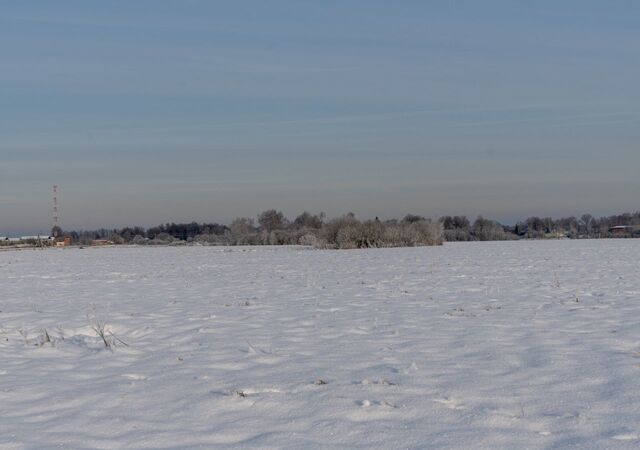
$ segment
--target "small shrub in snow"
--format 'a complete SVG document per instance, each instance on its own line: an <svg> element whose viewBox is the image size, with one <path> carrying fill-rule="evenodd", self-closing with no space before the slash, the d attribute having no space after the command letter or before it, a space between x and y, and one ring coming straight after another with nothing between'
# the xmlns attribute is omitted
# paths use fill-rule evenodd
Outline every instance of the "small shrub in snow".
<svg viewBox="0 0 640 450"><path fill-rule="evenodd" d="M95 310L90 314L88 315L88 319L92 328L98 336L102 341L106 348L112 351L115 346L119 343L123 345L128 347L128 344L120 339L109 330L107 328L106 321L100 319L96 317Z"/></svg>
<svg viewBox="0 0 640 450"><path fill-rule="evenodd" d="M94 316L90 317L89 319L91 323L91 327L102 340L105 346L111 350L115 343L113 339L109 336L105 330L106 328L106 322L98 319Z"/></svg>
<svg viewBox="0 0 640 450"><path fill-rule="evenodd" d="M50 336L46 329L42 329L42 333L38 341L38 345L41 346L46 345L44 344L49 343L53 345L53 343Z"/></svg>
<svg viewBox="0 0 640 450"><path fill-rule="evenodd" d="M23 337L25 345L30 346L43 347L47 344L52 345L50 346L55 347L58 341L63 341L65 337L55 337L51 336L46 328L42 328L39 334L32 339L29 338L29 334L28 330L22 329L18 330L19 334Z"/></svg>

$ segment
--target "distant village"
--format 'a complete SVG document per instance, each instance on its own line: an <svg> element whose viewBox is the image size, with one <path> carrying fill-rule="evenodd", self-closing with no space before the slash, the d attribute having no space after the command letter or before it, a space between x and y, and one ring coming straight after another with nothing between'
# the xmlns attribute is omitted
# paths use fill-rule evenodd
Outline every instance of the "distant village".
<svg viewBox="0 0 640 450"><path fill-rule="evenodd" d="M8 237L0 236L0 248L4 247L15 248L28 248L51 247L57 247L59 248L72 246L74 243L71 236L66 236L58 238L51 236L30 235L32 236ZM114 244L113 242L105 239L95 239L89 245L110 245Z"/></svg>

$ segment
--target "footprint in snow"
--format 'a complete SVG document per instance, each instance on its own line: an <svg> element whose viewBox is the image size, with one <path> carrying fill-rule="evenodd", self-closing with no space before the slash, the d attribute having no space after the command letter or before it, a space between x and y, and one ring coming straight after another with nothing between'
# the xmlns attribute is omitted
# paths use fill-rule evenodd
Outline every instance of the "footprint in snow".
<svg viewBox="0 0 640 450"><path fill-rule="evenodd" d="M379 378L378 380L374 380L367 378L366 378L359 384L366 385L371 385L390 386L394 386L397 384L384 378Z"/></svg>
<svg viewBox="0 0 640 450"><path fill-rule="evenodd" d="M612 436L612 439L616 440L625 441L637 440L640 439L640 434L636 433L623 433Z"/></svg>
<svg viewBox="0 0 640 450"><path fill-rule="evenodd" d="M364 335L369 334L369 330L365 328L359 327L357 328L353 328L349 330L348 329L348 333L353 334Z"/></svg>
<svg viewBox="0 0 640 450"><path fill-rule="evenodd" d="M137 381L148 380L148 377L140 374L122 374L123 377L128 379Z"/></svg>
<svg viewBox="0 0 640 450"><path fill-rule="evenodd" d="M416 363L412 361L411 365L404 369L403 368L403 373L405 374L409 374L415 372L417 372L419 369Z"/></svg>
<svg viewBox="0 0 640 450"><path fill-rule="evenodd" d="M444 397L440 399L434 399L433 401L444 405L448 408L454 410L463 410L467 408L457 401L449 397Z"/></svg>
<svg viewBox="0 0 640 450"><path fill-rule="evenodd" d="M238 389L231 392L231 395L237 398L245 398L249 396L254 396L262 394L285 394L286 392L278 388L268 388L260 389L249 388L245 389Z"/></svg>
<svg viewBox="0 0 640 450"><path fill-rule="evenodd" d="M394 404L386 400L378 401L372 401L367 399L356 403L362 408L381 407L393 408L397 408L398 407Z"/></svg>

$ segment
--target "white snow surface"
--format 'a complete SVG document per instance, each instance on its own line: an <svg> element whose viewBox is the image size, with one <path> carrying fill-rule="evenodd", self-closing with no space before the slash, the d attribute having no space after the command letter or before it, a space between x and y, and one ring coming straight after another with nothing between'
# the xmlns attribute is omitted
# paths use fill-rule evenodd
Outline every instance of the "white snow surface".
<svg viewBox="0 0 640 450"><path fill-rule="evenodd" d="M0 449L185 449L198 448L391 449L640 448L640 240L597 240L591 241L534 241L446 244L440 247L342 251L322 251L288 247L99 248L0 252ZM90 326L97 322L104 322L110 351Z"/></svg>

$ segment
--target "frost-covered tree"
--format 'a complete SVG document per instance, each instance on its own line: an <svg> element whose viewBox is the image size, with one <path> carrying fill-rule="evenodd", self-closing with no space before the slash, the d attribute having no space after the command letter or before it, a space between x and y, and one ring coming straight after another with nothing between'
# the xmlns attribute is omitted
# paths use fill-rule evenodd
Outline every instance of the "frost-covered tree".
<svg viewBox="0 0 640 450"><path fill-rule="evenodd" d="M286 220L282 212L276 211L275 209L271 209L262 212L258 217L258 222L262 230L268 232L284 228L286 224Z"/></svg>
<svg viewBox="0 0 640 450"><path fill-rule="evenodd" d="M402 220L402 222L411 223L418 222L422 220L425 220L425 218L419 215L410 214L406 214Z"/></svg>
<svg viewBox="0 0 640 450"><path fill-rule="evenodd" d="M322 227L325 214L321 213L317 215L313 215L306 211L305 211L294 219L293 224L294 228L298 229L303 228L319 229Z"/></svg>

